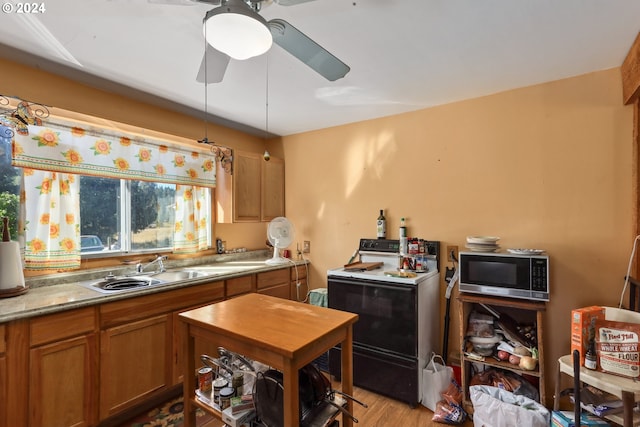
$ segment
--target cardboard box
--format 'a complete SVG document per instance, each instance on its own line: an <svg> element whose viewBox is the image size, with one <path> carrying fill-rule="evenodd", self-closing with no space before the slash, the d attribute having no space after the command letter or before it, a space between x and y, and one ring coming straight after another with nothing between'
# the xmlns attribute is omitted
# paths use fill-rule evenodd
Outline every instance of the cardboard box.
<svg viewBox="0 0 640 427"><path fill-rule="evenodd" d="M595 322L597 319L604 320L606 315L606 307L600 306L591 306L572 310L571 319L571 353L577 349L580 353L580 363L583 367L589 339L589 333L590 327L595 328Z"/></svg>
<svg viewBox="0 0 640 427"><path fill-rule="evenodd" d="M566 411L552 411L551 426L556 427L575 427L575 419L574 412ZM580 419L580 426L605 426L610 427L610 424L603 420L593 415L582 413Z"/></svg>
<svg viewBox="0 0 640 427"><path fill-rule="evenodd" d="M230 427L241 427L249 426L252 421L256 418L256 413L255 409L252 409L236 413L232 413L232 408L228 407L222 411L221 416L223 422Z"/></svg>

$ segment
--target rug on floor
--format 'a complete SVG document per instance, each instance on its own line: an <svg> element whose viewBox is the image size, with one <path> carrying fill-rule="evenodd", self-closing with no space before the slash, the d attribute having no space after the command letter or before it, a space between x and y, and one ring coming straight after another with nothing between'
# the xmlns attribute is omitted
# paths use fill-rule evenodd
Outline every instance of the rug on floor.
<svg viewBox="0 0 640 427"><path fill-rule="evenodd" d="M183 426L184 405L182 396L180 396L168 401L159 407L154 408L122 425L122 427L179 427ZM215 418L211 415L199 409L197 409L196 416L196 422L197 426L201 426L209 422Z"/></svg>

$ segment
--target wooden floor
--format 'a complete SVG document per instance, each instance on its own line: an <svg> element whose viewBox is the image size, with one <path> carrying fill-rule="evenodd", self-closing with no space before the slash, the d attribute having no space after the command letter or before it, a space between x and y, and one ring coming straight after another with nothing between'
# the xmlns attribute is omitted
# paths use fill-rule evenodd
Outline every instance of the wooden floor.
<svg viewBox="0 0 640 427"><path fill-rule="evenodd" d="M360 421L354 426L369 427L393 427L397 426L408 427L429 427L444 426L445 424L437 423L432 421L433 412L419 404L415 409L411 409L409 405L368 391L354 386L354 397L359 400L367 404L369 408L364 408L359 405L354 403L354 416ZM225 424L219 421L215 421L201 427L221 427ZM461 426L466 427L473 427L473 422L468 420ZM333 385L339 390L339 383Z"/></svg>

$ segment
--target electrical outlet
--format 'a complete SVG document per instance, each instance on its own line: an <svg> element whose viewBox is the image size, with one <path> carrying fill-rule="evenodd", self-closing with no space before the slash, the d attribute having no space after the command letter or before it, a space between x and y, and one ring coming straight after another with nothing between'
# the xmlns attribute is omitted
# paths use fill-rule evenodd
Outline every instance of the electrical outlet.
<svg viewBox="0 0 640 427"><path fill-rule="evenodd" d="M303 244L303 253L310 253L310 241L304 241Z"/></svg>
<svg viewBox="0 0 640 427"><path fill-rule="evenodd" d="M457 261L458 257L458 246L447 246L447 259L450 263L451 262Z"/></svg>

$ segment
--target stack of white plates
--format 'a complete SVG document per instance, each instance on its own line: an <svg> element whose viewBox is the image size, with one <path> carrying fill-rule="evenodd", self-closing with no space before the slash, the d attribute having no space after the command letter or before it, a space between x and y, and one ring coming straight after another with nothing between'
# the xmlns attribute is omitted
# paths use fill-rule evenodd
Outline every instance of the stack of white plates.
<svg viewBox="0 0 640 427"><path fill-rule="evenodd" d="M501 247L497 243L500 238L491 236L467 236L467 243L465 247L470 250L476 252L494 252Z"/></svg>

